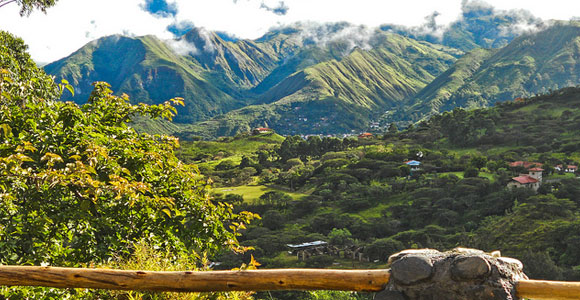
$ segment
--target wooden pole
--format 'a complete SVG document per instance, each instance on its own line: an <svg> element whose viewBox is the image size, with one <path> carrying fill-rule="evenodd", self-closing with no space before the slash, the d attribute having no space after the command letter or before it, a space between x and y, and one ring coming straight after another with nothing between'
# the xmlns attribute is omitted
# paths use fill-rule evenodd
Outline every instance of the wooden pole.
<svg viewBox="0 0 580 300"><path fill-rule="evenodd" d="M381 291L388 282L390 275L390 270L337 270L315 269L273 269L234 271L180 272L158 272L100 269L67 268L53 267L23 266L0 266L0 286L39 286L61 288L85 288L119 290L137 290L187 292L234 291L296 290L337 290L374 292ZM523 280L516 283L518 297L538 300L551 299L561 300L580 299L580 282L565 282L530 280Z"/></svg>
<svg viewBox="0 0 580 300"><path fill-rule="evenodd" d="M516 283L517 297L541 300L548 299L561 300L576 299L580 299L580 282L563 282L551 281L529 280L523 280Z"/></svg>
<svg viewBox="0 0 580 300"><path fill-rule="evenodd" d="M320 290L379 291L389 282L390 270L336 270L314 269L276 269L233 271L181 272L156 272L103 269L70 268L27 266L0 266L0 285L9 286L38 286L62 288L86 288L120 290L134 290L190 292L231 291L299 290Z"/></svg>

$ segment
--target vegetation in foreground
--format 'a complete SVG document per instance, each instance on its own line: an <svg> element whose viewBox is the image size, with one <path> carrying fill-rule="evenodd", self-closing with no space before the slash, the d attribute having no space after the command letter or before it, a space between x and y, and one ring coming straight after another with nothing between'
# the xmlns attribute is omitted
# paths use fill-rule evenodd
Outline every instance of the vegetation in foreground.
<svg viewBox="0 0 580 300"><path fill-rule="evenodd" d="M204 257L225 249L232 251L243 251L237 240L240 230L258 215L243 211L234 213L231 204L209 198L209 185L195 166L182 163L173 152L179 143L172 137L138 133L127 125L135 115L169 118L176 112L171 102L155 105L130 105L127 96L114 96L106 83L96 83L88 103L81 106L70 102L57 101L64 89L71 88L66 82L58 85L32 62L22 41L5 32L0 32L0 202L0 244L0 263L8 265L52 265L78 267L89 267L113 264L127 267L158 261L157 267L183 267L186 261L190 269L204 268ZM61 290L37 288L2 288L3 295L12 299L47 298L86 298L90 296L96 299L116 297L117 293ZM168 256L175 260L175 266L167 265ZM235 293L236 297L245 298L245 293ZM179 104L181 99L173 99L173 104ZM130 293L122 297L131 297Z"/></svg>

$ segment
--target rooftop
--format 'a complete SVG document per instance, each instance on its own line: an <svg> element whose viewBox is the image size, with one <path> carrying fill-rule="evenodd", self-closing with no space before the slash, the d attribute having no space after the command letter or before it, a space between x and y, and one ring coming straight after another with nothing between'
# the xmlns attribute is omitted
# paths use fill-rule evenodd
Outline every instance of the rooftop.
<svg viewBox="0 0 580 300"><path fill-rule="evenodd" d="M299 244L287 244L288 247L293 248L302 248L306 247L317 246L326 245L327 243L328 242L320 241L314 241L312 242L305 243Z"/></svg>
<svg viewBox="0 0 580 300"><path fill-rule="evenodd" d="M527 169L533 166L538 167L542 167L543 165L542 163L534 162L520 161L516 161L509 164L510 167L523 167Z"/></svg>
<svg viewBox="0 0 580 300"><path fill-rule="evenodd" d="M411 166L417 166L421 164L421 162L414 160L408 160L410 161L405 161L404 163Z"/></svg>
<svg viewBox="0 0 580 300"><path fill-rule="evenodd" d="M524 176L520 176L512 178L512 180L519 182L520 184L524 184L537 183L538 181L538 180L532 177L527 175L522 175Z"/></svg>

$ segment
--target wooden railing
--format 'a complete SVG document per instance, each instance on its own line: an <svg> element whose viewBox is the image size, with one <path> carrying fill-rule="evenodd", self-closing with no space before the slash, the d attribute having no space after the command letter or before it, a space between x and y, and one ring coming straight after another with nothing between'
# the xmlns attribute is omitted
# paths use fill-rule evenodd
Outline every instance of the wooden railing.
<svg viewBox="0 0 580 300"><path fill-rule="evenodd" d="M136 290L188 292L231 291L297 290L338 290L376 292L383 290L390 277L390 270L335 270L313 269L277 269L263 270L186 272L158 272L121 270L22 266L0 266L0 285L7 286L38 286L62 288L85 288L119 290ZM580 299L580 283L530 280L517 281L516 288L518 296L522 298L539 299Z"/></svg>

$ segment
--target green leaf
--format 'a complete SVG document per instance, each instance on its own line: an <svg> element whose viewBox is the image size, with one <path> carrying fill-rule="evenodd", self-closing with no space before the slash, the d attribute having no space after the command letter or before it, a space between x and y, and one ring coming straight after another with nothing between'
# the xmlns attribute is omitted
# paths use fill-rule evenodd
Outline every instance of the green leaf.
<svg viewBox="0 0 580 300"><path fill-rule="evenodd" d="M7 124L0 124L0 129L2 129L3 134L5 138L9 138L13 136L11 127Z"/></svg>

